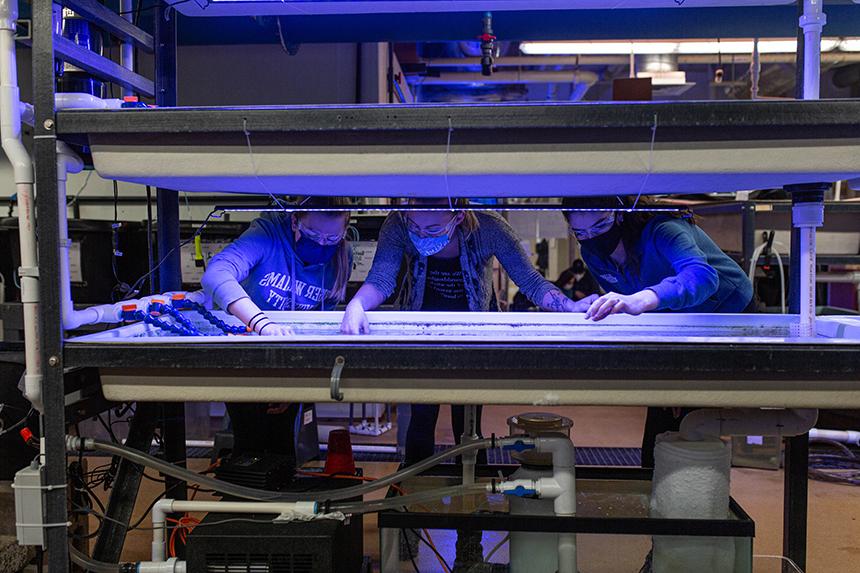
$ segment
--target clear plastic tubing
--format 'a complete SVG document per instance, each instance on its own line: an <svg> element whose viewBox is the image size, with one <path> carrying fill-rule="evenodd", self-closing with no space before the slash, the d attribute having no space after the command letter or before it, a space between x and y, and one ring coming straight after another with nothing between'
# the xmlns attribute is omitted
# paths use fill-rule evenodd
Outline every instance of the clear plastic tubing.
<svg viewBox="0 0 860 573"><path fill-rule="evenodd" d="M401 481L435 466L444 460L475 450L491 447L493 440L487 439L461 444L383 478L350 487L334 490L298 493L275 492L242 486L208 477L167 462L126 446L104 441L85 439L86 448L118 456L134 463L148 467L175 478L196 483L219 492L245 499L264 501L296 502L301 501L336 501L361 496ZM405 505L402 501L395 506Z"/></svg>
<svg viewBox="0 0 860 573"><path fill-rule="evenodd" d="M364 502L345 502L331 505L328 511L338 511L351 514L370 513L433 501L446 497L454 497L471 494L483 493L487 491L487 485L473 484L471 485L457 485L400 496L396 496L383 499Z"/></svg>

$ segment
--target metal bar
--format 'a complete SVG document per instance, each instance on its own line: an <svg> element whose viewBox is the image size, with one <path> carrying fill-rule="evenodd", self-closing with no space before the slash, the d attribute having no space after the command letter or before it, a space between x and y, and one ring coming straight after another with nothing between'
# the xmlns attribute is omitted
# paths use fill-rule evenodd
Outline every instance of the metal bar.
<svg viewBox="0 0 860 573"><path fill-rule="evenodd" d="M753 522L735 519L717 520L695 519L615 518L569 516L511 515L505 513L487 514L449 514L388 511L379 514L379 528L411 528L533 532L632 535L674 535L716 537L754 537L755 531Z"/></svg>
<svg viewBox="0 0 860 573"><path fill-rule="evenodd" d="M243 376L269 376L280 370L279 375L302 375L310 372L329 373L337 355L344 356L354 375L381 376L400 375L424 379L467 378L471 376L493 377L502 380L517 380L527 374L531 379L563 379L575 384L580 381L629 379L629 371L637 371L637 379L644 383L674 379L736 381L770 387L772 382L815 381L820 387L828 381L856 383L858 345L772 344L675 344L667 342L617 344L596 342L588 344L483 344L479 342L445 345L445 352L440 353L440 346L431 344L327 343L310 344L275 342L230 343L225 341L207 344L68 343L65 350L71 367L91 366L120 371L147 370L154 375L175 375L177 366L184 365L183 376L203 375L217 368L221 373L247 371Z"/></svg>
<svg viewBox="0 0 860 573"><path fill-rule="evenodd" d="M744 271L748 271L751 263L756 241L755 230L756 232L756 217L755 204L746 200L742 206L742 262L741 266Z"/></svg>
<svg viewBox="0 0 860 573"><path fill-rule="evenodd" d="M55 525L67 523L67 499L65 443L65 399L63 370L63 336L61 315L59 209L57 199L58 187L56 141L54 57L53 4L51 0L36 0L32 4L33 18L32 67L35 116L33 151L35 171L35 183L39 191L36 197L40 278L40 302L41 362L43 366L42 395L44 410L41 421L45 458L44 485L51 486L44 493L46 508L44 518L46 523L56 524L45 530L46 547L48 551L48 569L53 573L68 572L68 527Z"/></svg>
<svg viewBox="0 0 860 573"><path fill-rule="evenodd" d="M807 545L808 477L809 434L786 439L784 478L783 554L799 566L801 570L806 570ZM788 572L788 568L784 566L783 571Z"/></svg>
<svg viewBox="0 0 860 573"><path fill-rule="evenodd" d="M154 52L154 40L153 36L130 22L126 19L94 0L59 0L60 4L70 9L87 20L120 39L132 42L139 48L149 53Z"/></svg>
<svg viewBox="0 0 860 573"><path fill-rule="evenodd" d="M856 138L860 115L860 102L853 100L814 101L738 101L712 102L601 103L469 104L443 105L349 105L318 107L280 107L190 108L101 111L72 110L59 113L59 133L67 135L94 133L151 133L158 134L233 133L241 136L240 143L244 145L243 127L258 135L253 142L259 146L259 134L266 132L283 133L366 131L431 131L437 144L439 131L447 131L450 122L456 132L489 130L487 141L497 143L507 137L505 130L549 130L553 133L566 130L594 130L598 133L609 133L618 130L617 141L647 142L657 113L662 142L674 141L674 136L717 141L724 136L743 141L777 138L807 139L816 137L809 129L826 129L825 137Z"/></svg>
<svg viewBox="0 0 860 573"><path fill-rule="evenodd" d="M182 289L180 252L178 248L180 240L179 196L177 191L158 188L156 192L157 214L157 250L161 265L158 272L158 287L161 292ZM177 105L177 37L176 18L166 18L167 5L159 3L155 13L155 90L156 104L160 107L171 107ZM164 403L162 407L162 435L166 460L180 466L186 466L185 439L186 435L184 403L172 404ZM164 486L174 499L187 499L187 483L168 476Z"/></svg>
<svg viewBox="0 0 860 573"><path fill-rule="evenodd" d="M143 467L121 459L117 471L106 510L107 519L102 520L93 552L94 559L110 563L118 563L122 553L123 547L139 490ZM129 433L125 445L148 454L158 418L158 407L151 403L137 403L135 414L129 428Z"/></svg>
<svg viewBox="0 0 860 573"><path fill-rule="evenodd" d="M66 61L101 79L114 82L124 87L129 88L146 96L151 97L155 95L154 82L136 73L130 71L118 64L61 36L54 36L55 55Z"/></svg>

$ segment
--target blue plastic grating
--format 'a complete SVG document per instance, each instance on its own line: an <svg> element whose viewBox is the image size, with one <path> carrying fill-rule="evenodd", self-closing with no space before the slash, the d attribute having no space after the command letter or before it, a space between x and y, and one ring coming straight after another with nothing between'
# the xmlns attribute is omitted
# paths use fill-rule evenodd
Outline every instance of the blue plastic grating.
<svg viewBox="0 0 860 573"><path fill-rule="evenodd" d="M641 462L641 450L637 448L605 447L582 447L576 449L576 459L577 465L588 466L639 466ZM401 456L394 452L355 452L354 459L359 462L402 462ZM498 449L491 449L487 451L489 464L518 464L511 456L509 452ZM204 447L188 447L187 452L187 458L211 458L212 449ZM451 447L446 445L436 445L436 453L441 452ZM326 452L322 451L320 457L321 461L326 458ZM454 463L452 458L448 463Z"/></svg>

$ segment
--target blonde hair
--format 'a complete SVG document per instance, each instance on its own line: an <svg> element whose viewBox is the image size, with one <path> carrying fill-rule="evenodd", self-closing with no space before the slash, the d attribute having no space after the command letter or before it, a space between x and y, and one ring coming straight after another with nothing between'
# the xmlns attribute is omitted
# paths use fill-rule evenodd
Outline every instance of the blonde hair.
<svg viewBox="0 0 860 573"><path fill-rule="evenodd" d="M350 247L347 240L343 239L340 243L333 259L335 267L335 281L333 286L330 290L327 299L341 302L345 299L347 286L351 270L350 257ZM327 208L348 205L349 201L345 198L339 197L310 197L300 203L303 208ZM344 217L348 228L351 212L346 210L339 211L320 211L316 213L329 217ZM310 213L307 211L299 211L294 213L296 219L300 220Z"/></svg>
<svg viewBox="0 0 860 573"><path fill-rule="evenodd" d="M448 205L452 206L452 212L462 211L465 217L459 224L467 238L479 228L479 222L474 212L470 210L459 210L455 208L458 206L463 207L471 205L468 198L458 198L454 199L444 198L410 198L405 200L403 204L420 206L421 205L433 206Z"/></svg>

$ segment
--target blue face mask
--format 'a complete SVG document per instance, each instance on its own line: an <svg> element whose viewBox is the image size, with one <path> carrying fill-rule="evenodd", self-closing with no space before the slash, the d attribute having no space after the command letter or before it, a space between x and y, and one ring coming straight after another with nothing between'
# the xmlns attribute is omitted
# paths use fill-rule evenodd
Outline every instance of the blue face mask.
<svg viewBox="0 0 860 573"><path fill-rule="evenodd" d="M306 264L319 264L329 261L335 254L340 246L339 244L329 245L321 245L300 233L300 238L296 241L295 246L296 255Z"/></svg>
<svg viewBox="0 0 860 573"><path fill-rule="evenodd" d="M420 255L426 257L434 255L440 252L447 246L452 238L446 233L439 236L425 237L421 237L410 230L408 233L413 244Z"/></svg>

